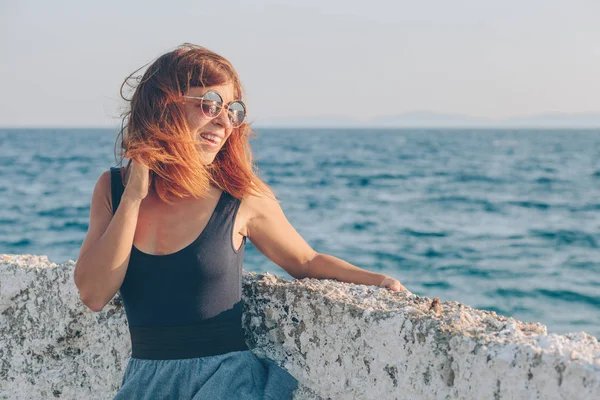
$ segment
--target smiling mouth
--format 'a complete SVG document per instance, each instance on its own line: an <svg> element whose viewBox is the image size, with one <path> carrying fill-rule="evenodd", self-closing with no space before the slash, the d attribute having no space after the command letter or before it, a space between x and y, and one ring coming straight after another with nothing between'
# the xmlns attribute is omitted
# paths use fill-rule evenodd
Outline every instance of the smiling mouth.
<svg viewBox="0 0 600 400"><path fill-rule="evenodd" d="M223 139L215 135L209 134L201 134L199 135L202 140L203 141L210 144L214 146L218 146L221 142L222 140Z"/></svg>

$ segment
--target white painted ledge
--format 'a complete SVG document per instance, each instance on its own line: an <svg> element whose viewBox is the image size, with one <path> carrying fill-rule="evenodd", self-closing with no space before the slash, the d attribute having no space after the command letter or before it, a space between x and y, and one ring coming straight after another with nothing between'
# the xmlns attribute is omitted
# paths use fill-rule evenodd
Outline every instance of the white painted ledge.
<svg viewBox="0 0 600 400"><path fill-rule="evenodd" d="M600 399L600 346L597 339L582 332L568 335L548 334L545 325L526 323L452 302L442 303L440 313L430 310L431 298L400 294L376 287L348 284L327 280L288 281L273 275L244 273L243 296L246 306L244 321L248 342L257 355L270 357L302 382L295 399ZM0 255L0 399L110 399L116 392L130 352L130 340L122 304L118 295L99 313L93 313L81 303L73 279L74 262L56 265L43 256Z"/></svg>

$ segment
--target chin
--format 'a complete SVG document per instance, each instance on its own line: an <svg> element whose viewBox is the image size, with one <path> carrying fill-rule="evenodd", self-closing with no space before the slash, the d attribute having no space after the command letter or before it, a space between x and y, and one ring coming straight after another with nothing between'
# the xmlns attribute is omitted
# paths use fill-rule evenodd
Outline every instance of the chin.
<svg viewBox="0 0 600 400"><path fill-rule="evenodd" d="M202 161L204 165L209 165L213 163L214 159L215 158L208 159L204 159L203 157Z"/></svg>
<svg viewBox="0 0 600 400"><path fill-rule="evenodd" d="M202 156L202 160L205 165L209 165L212 164L216 157L216 154L212 154L206 154Z"/></svg>
<svg viewBox="0 0 600 400"><path fill-rule="evenodd" d="M207 165L212 163L216 157L216 156L218 152L206 152L205 149L199 148L198 147L198 151L203 162L203 164Z"/></svg>

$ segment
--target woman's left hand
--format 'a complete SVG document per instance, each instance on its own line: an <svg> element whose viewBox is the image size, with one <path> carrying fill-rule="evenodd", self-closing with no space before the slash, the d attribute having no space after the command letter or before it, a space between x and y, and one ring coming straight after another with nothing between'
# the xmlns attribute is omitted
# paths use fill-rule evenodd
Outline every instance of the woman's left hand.
<svg viewBox="0 0 600 400"><path fill-rule="evenodd" d="M407 290L399 281L395 279L390 277L386 277L379 285L379 286L384 287L396 292L399 292Z"/></svg>

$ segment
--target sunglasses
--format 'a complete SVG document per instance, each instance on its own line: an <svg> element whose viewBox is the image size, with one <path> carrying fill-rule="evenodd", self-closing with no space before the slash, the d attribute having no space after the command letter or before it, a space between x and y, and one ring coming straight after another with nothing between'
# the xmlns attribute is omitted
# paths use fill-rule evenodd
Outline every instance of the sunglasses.
<svg viewBox="0 0 600 400"><path fill-rule="evenodd" d="M211 118L215 118L219 116L225 105L221 96L218 92L210 90L200 97L192 96L183 96L184 99L189 100L197 104L201 109L204 116ZM227 106L227 113L229 121L232 127L236 128L242 125L246 118L246 105L240 100L231 102Z"/></svg>

